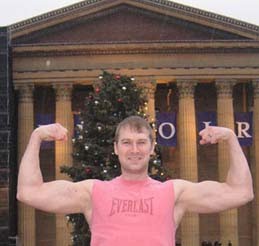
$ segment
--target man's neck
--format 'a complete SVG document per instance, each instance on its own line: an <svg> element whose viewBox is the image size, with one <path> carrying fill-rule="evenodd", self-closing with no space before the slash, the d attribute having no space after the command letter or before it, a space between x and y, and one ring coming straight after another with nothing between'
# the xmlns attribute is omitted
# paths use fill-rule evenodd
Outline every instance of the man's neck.
<svg viewBox="0 0 259 246"><path fill-rule="evenodd" d="M135 174L127 173L123 173L122 171L121 177L126 180L139 181L147 179L149 177L147 173Z"/></svg>

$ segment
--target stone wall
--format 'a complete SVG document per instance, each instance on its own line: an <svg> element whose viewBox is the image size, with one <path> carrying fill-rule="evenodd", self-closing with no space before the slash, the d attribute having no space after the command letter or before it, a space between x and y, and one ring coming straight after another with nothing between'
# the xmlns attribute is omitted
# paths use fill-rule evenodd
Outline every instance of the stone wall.
<svg viewBox="0 0 259 246"><path fill-rule="evenodd" d="M9 66L10 64L8 52L9 47L8 34L6 28L0 28L0 245L2 246L15 244L16 238L16 208L15 204L16 184L16 160L14 139L15 135L14 127L15 117L13 105L14 105L14 100L13 89L10 81L10 71Z"/></svg>

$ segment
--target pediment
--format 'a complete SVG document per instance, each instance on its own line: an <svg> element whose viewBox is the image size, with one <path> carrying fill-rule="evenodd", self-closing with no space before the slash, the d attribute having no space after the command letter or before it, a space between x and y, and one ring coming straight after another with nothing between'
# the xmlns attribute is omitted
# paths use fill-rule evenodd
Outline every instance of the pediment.
<svg viewBox="0 0 259 246"><path fill-rule="evenodd" d="M246 26L241 21L239 26L233 21L228 23L216 18L208 20L208 12L199 12L194 8L183 9L187 6L177 4L167 1L161 1L163 4L158 1L137 1L133 0L129 1L108 1L100 0L88 6L85 0L80 4L85 3L81 8L75 6L73 10L65 9L62 15L53 13L47 16L43 15L37 19L10 26L10 32L12 32L12 44L59 44L82 43L86 44L91 43L129 43L186 41L229 40L256 40L259 34L256 26Z"/></svg>

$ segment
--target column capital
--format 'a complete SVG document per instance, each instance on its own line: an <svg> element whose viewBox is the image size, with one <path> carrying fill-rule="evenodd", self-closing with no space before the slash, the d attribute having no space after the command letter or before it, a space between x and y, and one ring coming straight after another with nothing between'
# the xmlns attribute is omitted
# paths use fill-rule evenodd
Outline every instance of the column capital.
<svg viewBox="0 0 259 246"><path fill-rule="evenodd" d="M259 98L259 79L256 79L252 81L252 83L254 90L254 98Z"/></svg>
<svg viewBox="0 0 259 246"><path fill-rule="evenodd" d="M15 85L15 90L19 91L19 103L24 102L29 102L29 103L33 102L33 98L34 98L33 96L34 84L30 83L22 83L24 84L19 84Z"/></svg>
<svg viewBox="0 0 259 246"><path fill-rule="evenodd" d="M176 81L177 82L177 86L179 91L179 98L194 98L194 91L196 84L197 86L198 81L194 80L185 79L181 79Z"/></svg>
<svg viewBox="0 0 259 246"><path fill-rule="evenodd" d="M232 79L217 79L215 82L215 86L216 84L218 98L232 98L233 91L233 87L236 83L236 80Z"/></svg>
<svg viewBox="0 0 259 246"><path fill-rule="evenodd" d="M148 98L153 99L155 98L155 94L156 88L157 85L156 80L150 79L151 80L146 79L145 80L139 81L137 82L137 86L143 88L144 92L147 96Z"/></svg>
<svg viewBox="0 0 259 246"><path fill-rule="evenodd" d="M53 84L53 88L55 89L56 93L56 101L71 101L71 97L72 93L73 85L72 83L59 83L57 84Z"/></svg>

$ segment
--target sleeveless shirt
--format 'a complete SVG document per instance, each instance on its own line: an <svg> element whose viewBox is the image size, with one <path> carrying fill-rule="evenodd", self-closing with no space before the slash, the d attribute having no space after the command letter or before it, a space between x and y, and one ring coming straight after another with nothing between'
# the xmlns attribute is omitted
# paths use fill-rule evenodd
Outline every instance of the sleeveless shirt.
<svg viewBox="0 0 259 246"><path fill-rule="evenodd" d="M173 217L174 203L174 193L172 181L160 182L148 177L147 179L139 181L132 181L126 180L121 177L118 177L110 181L101 181L95 180L92 192L92 217L90 226L92 235L91 240L91 246L175 246L175 226Z"/></svg>

